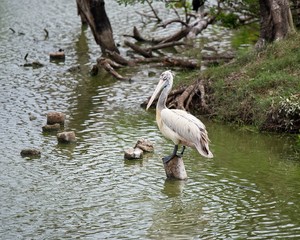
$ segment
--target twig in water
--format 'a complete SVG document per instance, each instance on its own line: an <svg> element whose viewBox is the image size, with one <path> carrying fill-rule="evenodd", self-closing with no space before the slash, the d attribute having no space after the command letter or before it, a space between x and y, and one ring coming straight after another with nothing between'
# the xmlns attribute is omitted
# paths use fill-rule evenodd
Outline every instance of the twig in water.
<svg viewBox="0 0 300 240"><path fill-rule="evenodd" d="M45 33L46 33L45 38L46 40L49 36L49 33L47 29L45 28L44 29Z"/></svg>
<svg viewBox="0 0 300 240"><path fill-rule="evenodd" d="M29 54L27 52L24 58L25 61L27 61L27 58Z"/></svg>
<svg viewBox="0 0 300 240"><path fill-rule="evenodd" d="M15 30L12 28L8 28L14 33L15 33Z"/></svg>

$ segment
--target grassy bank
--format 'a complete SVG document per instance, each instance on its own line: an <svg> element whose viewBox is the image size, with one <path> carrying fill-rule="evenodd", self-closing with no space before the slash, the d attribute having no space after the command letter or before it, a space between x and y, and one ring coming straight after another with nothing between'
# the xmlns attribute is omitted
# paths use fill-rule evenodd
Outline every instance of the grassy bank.
<svg viewBox="0 0 300 240"><path fill-rule="evenodd" d="M226 64L218 67L208 68L200 77L206 79L208 88L208 104L214 117L226 121L244 124L251 124L256 126L262 130L300 133L300 48L299 44L300 40L300 33L292 35L283 41L276 42L267 46L267 48L260 52L251 51L240 56L230 64Z"/></svg>

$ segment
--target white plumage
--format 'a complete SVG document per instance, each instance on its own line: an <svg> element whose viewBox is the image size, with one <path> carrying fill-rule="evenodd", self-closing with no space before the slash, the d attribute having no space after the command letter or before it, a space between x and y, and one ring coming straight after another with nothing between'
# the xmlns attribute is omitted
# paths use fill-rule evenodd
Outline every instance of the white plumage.
<svg viewBox="0 0 300 240"><path fill-rule="evenodd" d="M167 97L172 88L173 82L173 76L171 71L166 71L161 74L159 82L155 90L148 103L147 108L148 109L158 94L160 93L156 108L156 121L160 130L165 137L173 141L175 145L172 155L163 158L164 162L168 162L177 155L178 145L182 145L183 147L181 154L183 154L185 146L196 148L201 155L208 158L212 158L213 155L209 149L209 140L205 126L199 119L183 110L169 109L166 107L166 103Z"/></svg>

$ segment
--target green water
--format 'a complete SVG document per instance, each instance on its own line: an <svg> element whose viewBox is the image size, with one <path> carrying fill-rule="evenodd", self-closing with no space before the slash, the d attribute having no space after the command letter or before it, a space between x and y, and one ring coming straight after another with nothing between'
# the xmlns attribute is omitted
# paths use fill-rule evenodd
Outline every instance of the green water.
<svg viewBox="0 0 300 240"><path fill-rule="evenodd" d="M157 129L153 110L147 112L139 106L152 92L162 70L146 66L127 73L134 81L130 83L115 80L105 73L90 78L88 71L101 53L88 29L81 29L80 20L76 15L75 1L39 1L25 2L21 8L16 0L1 2L0 15L0 107L0 152L0 205L0 239L296 239L300 238L300 174L299 147L294 136L250 132L203 119L208 130L215 159L203 159L195 150L187 149L184 158L188 181L171 181L166 179L161 158L172 151L173 145L163 138ZM73 145L58 145L55 134L43 134L41 128L46 122L46 113L50 111L61 111L68 115L64 130L74 130L79 140ZM125 10L114 3L106 1L117 41L122 42L122 33L130 31L127 25L140 22L140 18L134 14L134 9ZM155 152L144 156L142 160L131 161L123 159L123 150L134 145L137 139L144 137L155 143ZM49 62L48 53L64 47L67 61L59 63ZM19 151L28 147L36 147L42 151L42 156L36 159L22 158ZM26 53L30 53L28 59L41 61L45 66L38 69L20 67ZM74 66L80 66L80 71L71 73L67 70ZM44 39L44 27L49 31L49 39ZM25 34L12 34L10 27ZM30 121L29 114L37 118ZM206 36L215 32L207 31ZM126 22L120 26L121 19Z"/></svg>

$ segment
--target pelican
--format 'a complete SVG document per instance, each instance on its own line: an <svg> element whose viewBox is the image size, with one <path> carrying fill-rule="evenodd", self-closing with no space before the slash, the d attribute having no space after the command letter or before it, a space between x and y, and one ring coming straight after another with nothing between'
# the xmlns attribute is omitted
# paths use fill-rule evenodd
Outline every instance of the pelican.
<svg viewBox="0 0 300 240"><path fill-rule="evenodd" d="M205 125L198 119L194 116L190 114L183 110L173 109L167 109L166 104L167 97L170 92L172 88L173 82L173 75L171 71L167 70L160 75L159 82L147 105L146 109L147 111L155 99L159 94L159 98L156 107L156 121L159 129L164 136L168 139L172 140L175 144L174 149L172 154L163 158L163 162L166 163L175 157L181 157L183 154L186 146L196 148L199 153L203 156L209 158L213 158L213 155L208 146L209 140ZM183 146L180 155L177 155L178 147L179 143Z"/></svg>

